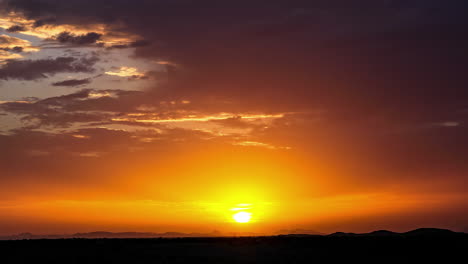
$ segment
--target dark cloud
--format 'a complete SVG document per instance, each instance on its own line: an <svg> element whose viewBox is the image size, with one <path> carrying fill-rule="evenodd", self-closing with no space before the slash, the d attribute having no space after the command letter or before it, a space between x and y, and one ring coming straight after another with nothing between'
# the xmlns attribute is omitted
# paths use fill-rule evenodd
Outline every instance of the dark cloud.
<svg viewBox="0 0 468 264"><path fill-rule="evenodd" d="M55 40L59 41L61 43L65 43L79 45L87 45L94 44L99 40L100 40L102 36L103 35L98 33L92 32L85 34L81 35L77 35L69 32L62 32L55 37Z"/></svg>
<svg viewBox="0 0 468 264"><path fill-rule="evenodd" d="M53 23L57 20L54 18L43 18L45 19L40 19L35 21L33 25L34 28L41 27L48 24Z"/></svg>
<svg viewBox="0 0 468 264"><path fill-rule="evenodd" d="M38 128L44 126L48 126L53 128L60 127L68 127L76 123L103 122L119 115L119 113L136 111L136 108L143 102L140 99L144 97L141 92L126 91L118 90L96 90L86 89L71 94L32 101L28 100L17 102L8 102L0 105L1 110L14 114L23 115L22 120L27 126Z"/></svg>
<svg viewBox="0 0 468 264"><path fill-rule="evenodd" d="M34 80L46 78L50 75L53 75L59 73L76 73L80 72L89 73L94 72L93 66L99 59L94 56L89 57L84 57L79 59L72 57L59 57L52 59L26 60L13 60L7 61L7 63L0 68L0 79L7 80L11 79L24 80Z"/></svg>
<svg viewBox="0 0 468 264"><path fill-rule="evenodd" d="M57 82L56 82L51 85L56 86L60 86L75 87L84 85L92 83L90 82L92 81L88 78L84 79L73 79Z"/></svg>
<svg viewBox="0 0 468 264"><path fill-rule="evenodd" d="M8 51L12 52L19 53L23 52L24 48L20 46L16 46L12 48L0 48L0 50Z"/></svg>
<svg viewBox="0 0 468 264"><path fill-rule="evenodd" d="M19 46L16 46L12 48L11 51L18 53L19 53L23 52L24 48Z"/></svg>
<svg viewBox="0 0 468 264"><path fill-rule="evenodd" d="M42 100L38 100L33 98L30 100L26 100L18 102L8 102L0 105L0 109L13 113L22 114L45 114L52 111L56 111L65 106L72 104L73 102L87 99L91 90L83 90L78 92L71 94L55 97L47 98Z"/></svg>
<svg viewBox="0 0 468 264"><path fill-rule="evenodd" d="M9 32L20 32L25 31L28 29L25 26L21 25L15 25L10 27L6 30Z"/></svg>

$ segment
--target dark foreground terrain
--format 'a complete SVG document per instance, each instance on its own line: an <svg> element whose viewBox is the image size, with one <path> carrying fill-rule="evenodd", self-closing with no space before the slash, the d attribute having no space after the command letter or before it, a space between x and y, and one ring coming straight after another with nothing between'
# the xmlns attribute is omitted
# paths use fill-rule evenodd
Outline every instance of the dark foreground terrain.
<svg viewBox="0 0 468 264"><path fill-rule="evenodd" d="M384 231L379 231L367 234L360 234L338 233L326 236L292 235L269 237L209 238L161 238L139 239L65 239L0 241L0 263L428 263L464 263L468 255L468 235L448 231L427 229L400 234Z"/></svg>

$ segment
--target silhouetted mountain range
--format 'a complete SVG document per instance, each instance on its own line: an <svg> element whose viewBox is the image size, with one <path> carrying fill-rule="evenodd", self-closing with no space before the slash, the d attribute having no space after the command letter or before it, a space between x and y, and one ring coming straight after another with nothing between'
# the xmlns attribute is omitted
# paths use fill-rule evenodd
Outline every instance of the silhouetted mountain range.
<svg viewBox="0 0 468 264"><path fill-rule="evenodd" d="M45 239L72 239L76 238L87 239L94 239L105 238L114 239L137 238L167 238L214 237L241 237L246 236L255 237L264 236L263 234L247 232L231 233L222 233L216 230L210 233L191 233L169 232L162 233L140 232L112 232L100 231L84 233L66 234L37 235L29 233L23 233L15 235L5 236L0 236L0 240L22 240ZM455 232L447 229L427 228L420 228L409 232L399 233L386 230L380 230L367 233L352 233L338 232L327 235L316 231L300 229L280 230L275 233L279 236L317 236L340 237L399 237L403 236L412 237L422 237L426 236L431 237L443 237L464 236L468 236L468 234L460 232Z"/></svg>
<svg viewBox="0 0 468 264"><path fill-rule="evenodd" d="M15 235L7 236L0 236L0 240L14 240L37 239L63 239L82 238L87 239L110 238L121 238L119 239L128 238L167 238L190 237L217 237L224 236L218 231L214 231L210 233L190 233L168 232L162 233L140 232L115 232L97 231L95 232L82 233L68 234L62 234L40 235L36 235L29 233L23 233Z"/></svg>
<svg viewBox="0 0 468 264"><path fill-rule="evenodd" d="M423 237L421 236L439 237L464 236L468 236L468 234L460 232L456 232L449 230L445 229L431 228L422 228L402 233L399 233L386 230L381 230L375 231L368 233L362 233L360 234L352 233L336 232L327 236L336 237L377 237L408 236L406 237L414 236Z"/></svg>

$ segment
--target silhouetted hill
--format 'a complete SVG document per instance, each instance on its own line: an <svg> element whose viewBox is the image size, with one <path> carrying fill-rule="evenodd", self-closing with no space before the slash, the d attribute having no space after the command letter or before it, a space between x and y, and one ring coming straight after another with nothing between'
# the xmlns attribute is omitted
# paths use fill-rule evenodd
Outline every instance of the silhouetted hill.
<svg viewBox="0 0 468 264"><path fill-rule="evenodd" d="M454 236L467 235L464 233L460 233L445 229L429 228L422 228L414 230L404 233L404 235L409 236L420 236L437 237L441 237Z"/></svg>
<svg viewBox="0 0 468 264"><path fill-rule="evenodd" d="M400 234L398 233L386 230L377 230L379 231L374 231L370 233L369 233L366 235L373 236L396 236Z"/></svg>
<svg viewBox="0 0 468 264"><path fill-rule="evenodd" d="M337 232L335 233L333 233L327 236L334 237L344 237L353 236L357 236L358 234L353 233Z"/></svg>

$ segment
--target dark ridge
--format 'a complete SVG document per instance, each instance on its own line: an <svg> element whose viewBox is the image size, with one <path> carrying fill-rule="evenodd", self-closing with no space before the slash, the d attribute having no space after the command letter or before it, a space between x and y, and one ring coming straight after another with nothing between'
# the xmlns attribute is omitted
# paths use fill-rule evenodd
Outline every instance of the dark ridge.
<svg viewBox="0 0 468 264"><path fill-rule="evenodd" d="M332 237L362 237L369 236L380 237L403 236L411 237L420 236L429 236L433 237L448 236L453 236L468 235L464 233L460 233L445 229L431 228L422 228L402 233L399 233L386 230L381 230L375 231L368 233L358 233L360 234L352 233L338 232L328 235Z"/></svg>
<svg viewBox="0 0 468 264"><path fill-rule="evenodd" d="M377 230L379 231L374 231L370 233L369 233L366 235L373 236L397 236L401 234L394 232L386 230Z"/></svg>
<svg viewBox="0 0 468 264"><path fill-rule="evenodd" d="M455 232L447 229L427 228L422 228L414 230L404 233L404 235L409 236L433 236L431 237L438 236L452 236L465 235L467 234Z"/></svg>
<svg viewBox="0 0 468 264"><path fill-rule="evenodd" d="M356 236L359 234L353 233L337 232L330 234L327 236L334 237L345 237L352 236Z"/></svg>
<svg viewBox="0 0 468 264"><path fill-rule="evenodd" d="M277 236L281 237L323 237L323 235L311 234L281 234Z"/></svg>

